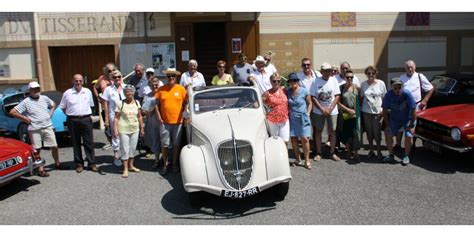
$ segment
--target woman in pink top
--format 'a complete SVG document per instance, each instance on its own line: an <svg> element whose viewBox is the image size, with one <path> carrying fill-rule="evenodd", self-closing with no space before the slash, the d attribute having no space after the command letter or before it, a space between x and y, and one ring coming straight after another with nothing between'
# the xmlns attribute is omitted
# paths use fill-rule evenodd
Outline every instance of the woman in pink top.
<svg viewBox="0 0 474 237"><path fill-rule="evenodd" d="M270 76L270 81L273 87L267 91L263 95L263 102L269 107L270 111L266 114L266 118L268 122L271 136L280 136L285 142L289 142L289 131L288 108L288 100L286 95L284 91L280 86L280 75L276 73Z"/></svg>

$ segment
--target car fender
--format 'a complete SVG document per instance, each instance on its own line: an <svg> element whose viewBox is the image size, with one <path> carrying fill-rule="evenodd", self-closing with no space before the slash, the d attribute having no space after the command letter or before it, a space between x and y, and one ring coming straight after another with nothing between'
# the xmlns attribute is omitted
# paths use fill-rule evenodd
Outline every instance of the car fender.
<svg viewBox="0 0 474 237"><path fill-rule="evenodd" d="M291 177L289 165L288 152L285 142L279 137L273 136L266 139L264 144L265 150L265 159L267 175L267 180L274 179L280 177Z"/></svg>
<svg viewBox="0 0 474 237"><path fill-rule="evenodd" d="M187 184L209 184L206 167L205 157L203 152L199 146L191 145L187 145L182 148L180 155L181 174L184 188L188 192L190 192L201 191L199 190L187 187Z"/></svg>

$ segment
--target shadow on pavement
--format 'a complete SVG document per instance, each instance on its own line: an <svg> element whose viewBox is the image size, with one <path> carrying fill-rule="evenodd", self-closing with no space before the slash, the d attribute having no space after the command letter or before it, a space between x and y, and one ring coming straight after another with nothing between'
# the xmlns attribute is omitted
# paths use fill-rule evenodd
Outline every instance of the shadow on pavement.
<svg viewBox="0 0 474 237"><path fill-rule="evenodd" d="M2 201L21 192L27 192L29 191L29 187L42 183L38 180L29 178L21 177L17 179L6 185L2 187L1 188L0 197L0 201Z"/></svg>
<svg viewBox="0 0 474 237"><path fill-rule="evenodd" d="M453 174L457 172L468 173L474 173L474 160L467 154L461 154L453 152L448 152L441 155L430 151L422 147L417 147L410 157L410 162L411 164L432 172L442 173L447 174Z"/></svg>
<svg viewBox="0 0 474 237"><path fill-rule="evenodd" d="M230 219L254 214L275 209L275 199L270 190L262 192L255 196L246 199L238 200L234 200L212 195L206 193L201 206L197 207L194 207L189 203L188 194L183 187L180 173L169 172L164 178L172 185L173 189L164 195L161 202L164 209L176 215L173 219L217 220L222 219Z"/></svg>

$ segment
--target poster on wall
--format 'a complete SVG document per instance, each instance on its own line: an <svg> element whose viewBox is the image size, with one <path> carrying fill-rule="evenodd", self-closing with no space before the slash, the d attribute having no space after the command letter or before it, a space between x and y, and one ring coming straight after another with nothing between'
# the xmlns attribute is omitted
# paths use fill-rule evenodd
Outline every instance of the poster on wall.
<svg viewBox="0 0 474 237"><path fill-rule="evenodd" d="M232 38L232 53L241 53L241 38Z"/></svg>
<svg viewBox="0 0 474 237"><path fill-rule="evenodd" d="M151 45L152 49L152 63L153 67L155 70L155 75L160 76L165 76L162 72L162 71L167 69L168 68L176 68L176 60L175 47L175 43L156 43Z"/></svg>

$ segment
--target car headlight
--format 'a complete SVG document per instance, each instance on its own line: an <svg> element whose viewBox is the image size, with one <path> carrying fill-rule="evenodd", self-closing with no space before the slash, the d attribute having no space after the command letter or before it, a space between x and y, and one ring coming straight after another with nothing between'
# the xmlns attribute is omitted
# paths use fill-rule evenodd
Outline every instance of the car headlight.
<svg viewBox="0 0 474 237"><path fill-rule="evenodd" d="M455 141L460 141L461 139L461 133L460 129L456 128L452 128L450 134L451 132L451 138Z"/></svg>

